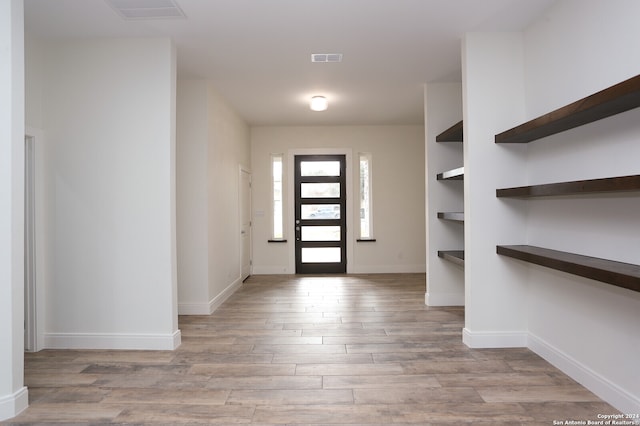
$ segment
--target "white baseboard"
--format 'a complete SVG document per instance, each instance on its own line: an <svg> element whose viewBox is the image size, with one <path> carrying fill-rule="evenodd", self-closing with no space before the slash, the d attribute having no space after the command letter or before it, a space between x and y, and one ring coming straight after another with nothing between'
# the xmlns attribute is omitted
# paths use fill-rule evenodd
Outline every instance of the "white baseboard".
<svg viewBox="0 0 640 426"><path fill-rule="evenodd" d="M178 315L210 315L210 303L178 303Z"/></svg>
<svg viewBox="0 0 640 426"><path fill-rule="evenodd" d="M426 264L418 264L416 265L352 265L354 266L347 265L347 272L355 274L375 274L398 273L398 274L405 273L426 273Z"/></svg>
<svg viewBox="0 0 640 426"><path fill-rule="evenodd" d="M242 281L239 276L236 280L227 287L219 294L212 299L209 303L209 313L212 313L219 307L232 295L242 286Z"/></svg>
<svg viewBox="0 0 640 426"><path fill-rule="evenodd" d="M528 333L526 332L507 331L503 332L473 332L464 327L463 332L463 341L469 348L499 348L522 347L527 347L528 343Z"/></svg>
<svg viewBox="0 0 640 426"><path fill-rule="evenodd" d="M178 303L178 311L179 315L211 315L217 308L242 286L242 282L240 278L238 278L220 293L208 302L206 303Z"/></svg>
<svg viewBox="0 0 640 426"><path fill-rule="evenodd" d="M623 413L640 413L640 398L626 391L589 368L572 357L533 334L529 334L529 348L534 352L575 380L584 386L599 397Z"/></svg>
<svg viewBox="0 0 640 426"><path fill-rule="evenodd" d="M130 350L175 350L181 343L181 332L178 330L171 334L148 334L104 333L45 333L45 349L107 349Z"/></svg>
<svg viewBox="0 0 640 426"><path fill-rule="evenodd" d="M260 266L252 265L252 275L276 275L289 274L293 274L293 272L289 271L288 267L282 266L275 267L271 266Z"/></svg>
<svg viewBox="0 0 640 426"><path fill-rule="evenodd" d="M424 264L414 265L352 265L347 264L347 273L352 274L375 274L398 273L426 273L426 267ZM253 266L252 270L254 275L271 275L294 274L294 272L285 267L269 267Z"/></svg>
<svg viewBox="0 0 640 426"><path fill-rule="evenodd" d="M0 397L0 421L7 420L18 415L28 407L28 391L26 387L23 387L15 393L9 395Z"/></svg>
<svg viewBox="0 0 640 426"><path fill-rule="evenodd" d="M439 293L435 294L427 292L425 295L425 304L428 306L465 306L465 293Z"/></svg>

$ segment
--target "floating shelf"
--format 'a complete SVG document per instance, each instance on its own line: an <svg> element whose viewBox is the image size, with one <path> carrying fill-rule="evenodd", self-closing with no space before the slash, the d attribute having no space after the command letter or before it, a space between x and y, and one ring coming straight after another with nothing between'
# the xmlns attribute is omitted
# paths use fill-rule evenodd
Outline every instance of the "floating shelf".
<svg viewBox="0 0 640 426"><path fill-rule="evenodd" d="M438 212L436 216L440 219L458 222L464 222L464 213L462 212Z"/></svg>
<svg viewBox="0 0 640 426"><path fill-rule="evenodd" d="M438 251L438 256L457 265L464 267L464 250L448 250L446 251Z"/></svg>
<svg viewBox="0 0 640 426"><path fill-rule="evenodd" d="M463 121L460 121L438 135L436 137L436 142L463 142Z"/></svg>
<svg viewBox="0 0 640 426"><path fill-rule="evenodd" d="M640 175L627 176L567 182L508 188L496 190L496 197L510 197L523 198L553 196L589 194L590 193L613 192L635 191L640 190Z"/></svg>
<svg viewBox="0 0 640 426"><path fill-rule="evenodd" d="M437 180L463 180L464 176L464 167L459 168L447 171L437 174Z"/></svg>
<svg viewBox="0 0 640 426"><path fill-rule="evenodd" d="M497 246L497 253L503 255L572 274L596 280L631 290L640 292L640 265L631 264L559 251L526 245L517 245L513 246Z"/></svg>
<svg viewBox="0 0 640 426"><path fill-rule="evenodd" d="M636 108L640 106L640 75L638 75L601 91L534 119L499 134L495 135L495 143L526 143L568 130L586 124L620 113Z"/></svg>

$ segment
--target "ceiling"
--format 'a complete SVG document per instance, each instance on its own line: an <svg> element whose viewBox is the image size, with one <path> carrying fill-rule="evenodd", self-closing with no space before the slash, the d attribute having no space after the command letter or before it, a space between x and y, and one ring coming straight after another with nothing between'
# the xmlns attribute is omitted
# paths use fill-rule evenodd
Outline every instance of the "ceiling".
<svg viewBox="0 0 640 426"><path fill-rule="evenodd" d="M250 125L348 125L371 124L423 124L423 83L461 81L460 43L464 33L472 31L519 31L540 16L556 0L176 0L187 19L124 20L103 0L24 0L26 37L41 37L49 40L87 37L170 37L177 47L178 79L207 79ZM340 53L344 54L342 63L310 63L312 53ZM308 104L312 95L325 95L329 101L329 110L322 112L310 112ZM125 0L141 2L159 0Z"/></svg>

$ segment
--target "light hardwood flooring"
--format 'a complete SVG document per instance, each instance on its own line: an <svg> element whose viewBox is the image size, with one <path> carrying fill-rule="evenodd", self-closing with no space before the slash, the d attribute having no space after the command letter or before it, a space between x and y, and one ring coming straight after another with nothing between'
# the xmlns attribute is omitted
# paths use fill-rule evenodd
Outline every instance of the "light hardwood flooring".
<svg viewBox="0 0 640 426"><path fill-rule="evenodd" d="M471 349L462 344L463 308L432 308L424 306L425 274L393 275L299 276L253 276L211 316L181 316L182 345L176 351L48 350L25 355L25 382L29 389L30 408L7 424L125 424L226 424L247 423L265 425L341 424L378 425L404 424L549 425L555 420L597 420L597 415L618 412L528 349Z"/></svg>

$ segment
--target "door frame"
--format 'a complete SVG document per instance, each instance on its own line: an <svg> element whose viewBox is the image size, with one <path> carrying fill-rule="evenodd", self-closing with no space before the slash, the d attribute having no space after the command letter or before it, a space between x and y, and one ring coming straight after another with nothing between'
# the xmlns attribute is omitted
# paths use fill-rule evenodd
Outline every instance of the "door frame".
<svg viewBox="0 0 640 426"><path fill-rule="evenodd" d="M288 264L288 269L294 275L296 270L295 255L295 222L295 167L293 167L296 155L345 155L346 175L346 198L347 202L346 233L346 245L347 273L352 273L354 248L353 245L354 238L353 229L354 231L353 208L354 199L353 176L353 160L352 149L348 148L311 148L309 149L292 149L287 151L287 164L291 166L286 168L287 190L286 210L284 214L285 227L286 233L292 241L288 248L289 261Z"/></svg>
<svg viewBox="0 0 640 426"><path fill-rule="evenodd" d="M252 237L252 227L253 223L252 212L252 172L248 169L240 165L239 169L238 180L238 235L240 235L239 253L240 265L239 277L242 282L247 278L253 274L252 265L253 252L252 247L253 242ZM249 275L243 278L242 272L243 270L243 249L242 245L243 241L242 230L242 224L243 214L242 210L243 206L242 199L243 193L242 178L244 172L248 175L249 183L249 199L248 212L250 225L248 230L249 248Z"/></svg>
<svg viewBox="0 0 640 426"><path fill-rule="evenodd" d="M44 336L46 275L46 269L47 261L45 257L46 252L45 209L44 148L44 134L42 130L30 127L25 127L25 146L29 138L33 149L32 164L33 194L33 203L32 222L34 227L32 237L34 259L33 260L33 286L28 289L25 280L25 309L24 313L25 327L29 327L30 342L25 341L25 350L29 346L29 351L36 352L45 348Z"/></svg>

